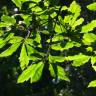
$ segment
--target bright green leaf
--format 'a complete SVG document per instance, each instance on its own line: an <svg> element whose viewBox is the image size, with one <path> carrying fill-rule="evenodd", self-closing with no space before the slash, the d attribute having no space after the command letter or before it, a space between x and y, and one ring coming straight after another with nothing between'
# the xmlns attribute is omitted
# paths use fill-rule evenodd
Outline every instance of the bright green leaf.
<svg viewBox="0 0 96 96"><path fill-rule="evenodd" d="M69 23L71 20L73 16L72 15L68 15L64 17L64 23Z"/></svg>
<svg viewBox="0 0 96 96"><path fill-rule="evenodd" d="M20 45L20 43L16 43L12 45L6 50L4 51L0 54L0 57L6 57L12 55L17 49Z"/></svg>
<svg viewBox="0 0 96 96"><path fill-rule="evenodd" d="M26 44L27 51L29 59L32 60L41 60L42 56L40 52L39 52L34 48L31 46Z"/></svg>
<svg viewBox="0 0 96 96"><path fill-rule="evenodd" d="M94 80L90 82L88 86L89 87L96 87L96 80Z"/></svg>
<svg viewBox="0 0 96 96"><path fill-rule="evenodd" d="M57 62L64 62L65 61L65 57L63 56L55 56L49 55L49 61L54 63Z"/></svg>
<svg viewBox="0 0 96 96"><path fill-rule="evenodd" d="M18 36L14 36L10 39L9 43L11 43L11 44L20 42L24 39L23 38Z"/></svg>
<svg viewBox="0 0 96 96"><path fill-rule="evenodd" d="M20 61L20 66L22 70L26 67L28 66L29 60L29 56L28 58L26 48L24 43L22 46L22 47L19 59Z"/></svg>
<svg viewBox="0 0 96 96"><path fill-rule="evenodd" d="M90 57L90 56L85 55L80 53L80 54L72 56L69 56L65 58L68 60L73 60L73 61L72 65L76 67L82 66L83 65L89 61Z"/></svg>
<svg viewBox="0 0 96 96"><path fill-rule="evenodd" d="M57 13L55 12L53 12L50 16L53 18L57 16Z"/></svg>
<svg viewBox="0 0 96 96"><path fill-rule="evenodd" d="M73 29L75 29L75 27L76 27L81 24L82 24L84 20L85 19L81 18L77 20L77 22L76 20L72 26Z"/></svg>
<svg viewBox="0 0 96 96"><path fill-rule="evenodd" d="M93 66L96 62L96 56L92 56L91 59L91 63Z"/></svg>
<svg viewBox="0 0 96 96"><path fill-rule="evenodd" d="M70 81L68 77L67 78L66 73L62 67L57 65L56 68L52 68L54 67L50 64L49 69L51 76L56 78L57 77L61 79L61 80Z"/></svg>
<svg viewBox="0 0 96 96"><path fill-rule="evenodd" d="M96 20L92 20L91 22L86 25L82 26L81 34L82 33L88 33L88 32L93 30L96 26Z"/></svg>
<svg viewBox="0 0 96 96"><path fill-rule="evenodd" d="M96 11L96 2L92 2L94 3L87 5L87 7L89 10Z"/></svg>
<svg viewBox="0 0 96 96"><path fill-rule="evenodd" d="M21 9L22 4L21 1L22 0L12 0L12 1L15 5Z"/></svg>
<svg viewBox="0 0 96 96"><path fill-rule="evenodd" d="M83 40L84 44L88 45L92 42L95 42L96 40L96 35L92 33L86 33L85 35L84 33Z"/></svg>
<svg viewBox="0 0 96 96"><path fill-rule="evenodd" d="M31 83L38 81L41 77L44 65L43 62L39 62L38 64L33 64L31 65L25 70L23 72L19 77L17 82L20 83L22 83L29 80L30 78L31 80L30 79Z"/></svg>
<svg viewBox="0 0 96 96"><path fill-rule="evenodd" d="M67 7L67 6L62 6L61 11L69 9Z"/></svg>
<svg viewBox="0 0 96 96"><path fill-rule="evenodd" d="M80 13L81 9L80 5L77 4L76 1L73 1L70 6L68 10L69 11L73 13L77 13L76 12Z"/></svg>

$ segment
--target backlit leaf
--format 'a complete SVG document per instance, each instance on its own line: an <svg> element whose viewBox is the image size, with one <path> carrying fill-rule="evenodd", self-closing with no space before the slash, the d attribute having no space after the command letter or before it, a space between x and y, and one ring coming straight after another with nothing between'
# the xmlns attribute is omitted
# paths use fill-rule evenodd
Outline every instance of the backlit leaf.
<svg viewBox="0 0 96 96"><path fill-rule="evenodd" d="M78 67L83 65L89 61L90 57L90 56L85 55L80 53L80 54L72 56L69 56L65 59L69 60L73 60L72 66Z"/></svg>
<svg viewBox="0 0 96 96"><path fill-rule="evenodd" d="M61 80L70 81L68 77L67 78L66 73L62 67L57 65L56 68L53 68L54 64L53 67L50 63L49 69L51 76L57 78L57 77L61 79Z"/></svg>
<svg viewBox="0 0 96 96"><path fill-rule="evenodd" d="M92 20L91 22L86 25L82 26L81 34L82 33L88 33L88 32L93 30L96 26L96 20Z"/></svg>
<svg viewBox="0 0 96 96"><path fill-rule="evenodd" d="M30 79L31 79L30 82L32 83L38 81L41 77L44 65L43 62L38 62L40 63L30 65L27 69L23 71L23 72L19 77L17 82L20 83L22 83L29 80Z"/></svg>
<svg viewBox="0 0 96 96"><path fill-rule="evenodd" d="M28 66L29 61L29 57L28 57L26 49L25 44L23 44L22 47L19 59L20 63L20 66L22 70Z"/></svg>
<svg viewBox="0 0 96 96"><path fill-rule="evenodd" d="M75 30L75 26L76 27L81 24L82 24L84 20L85 19L81 18L76 21L74 23L72 26Z"/></svg>
<svg viewBox="0 0 96 96"><path fill-rule="evenodd" d="M96 87L96 80L94 80L90 82L88 86L89 87Z"/></svg>
<svg viewBox="0 0 96 96"><path fill-rule="evenodd" d="M0 57L6 57L12 55L17 49L20 45L20 43L16 43L12 45L6 50L4 51L0 54Z"/></svg>
<svg viewBox="0 0 96 96"><path fill-rule="evenodd" d="M49 55L49 61L51 62L55 62L53 63L58 62L64 62L65 61L65 57L63 56L55 56Z"/></svg>
<svg viewBox="0 0 96 96"><path fill-rule="evenodd" d="M91 42L95 42L96 40L96 35L92 33L87 33L85 34L84 34L83 38L83 42L87 45L91 43Z"/></svg>
<svg viewBox="0 0 96 96"><path fill-rule="evenodd" d="M22 0L12 0L12 1L15 5L21 9L22 4L21 1Z"/></svg>
<svg viewBox="0 0 96 96"><path fill-rule="evenodd" d="M92 2L94 3L87 5L87 7L89 10L96 11L96 2Z"/></svg>
<svg viewBox="0 0 96 96"><path fill-rule="evenodd" d="M78 14L81 10L81 7L75 2L77 1L73 1L70 6L68 10L69 11L73 13L78 12Z"/></svg>

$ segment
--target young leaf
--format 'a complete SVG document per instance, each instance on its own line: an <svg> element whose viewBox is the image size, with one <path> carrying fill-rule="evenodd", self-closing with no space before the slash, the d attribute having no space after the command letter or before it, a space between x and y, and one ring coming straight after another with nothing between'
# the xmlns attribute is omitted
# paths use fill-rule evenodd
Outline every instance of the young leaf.
<svg viewBox="0 0 96 96"><path fill-rule="evenodd" d="M69 23L70 26L72 27L75 22L80 14L81 13L76 12L73 16Z"/></svg>
<svg viewBox="0 0 96 96"><path fill-rule="evenodd" d="M78 47L80 47L81 44L77 42L71 41L67 42L65 45L65 43L61 43L53 44L51 47L52 49L57 50L66 50L75 46Z"/></svg>
<svg viewBox="0 0 96 96"><path fill-rule="evenodd" d="M41 78L44 66L44 63L43 62L39 62L35 68L31 77L31 83L35 82L39 80L41 79L39 78Z"/></svg>
<svg viewBox="0 0 96 96"><path fill-rule="evenodd" d="M96 2L92 2L94 3L87 5L87 8L92 11L96 11Z"/></svg>
<svg viewBox="0 0 96 96"><path fill-rule="evenodd" d="M39 32L36 33L36 38L33 40L40 44L41 42L41 38Z"/></svg>
<svg viewBox="0 0 96 96"><path fill-rule="evenodd" d="M68 10L69 11L73 13L77 13L76 12L80 13L81 9L81 7L75 2L77 1L73 1L70 6Z"/></svg>
<svg viewBox="0 0 96 96"><path fill-rule="evenodd" d="M60 25L56 24L55 27L55 32L60 33L62 33L62 30Z"/></svg>
<svg viewBox="0 0 96 96"><path fill-rule="evenodd" d="M14 37L10 39L9 43L11 43L11 44L20 42L24 39L22 37L16 36L12 36Z"/></svg>
<svg viewBox="0 0 96 96"><path fill-rule="evenodd" d="M62 35L56 35L52 38L52 42L60 41L64 40L64 36Z"/></svg>
<svg viewBox="0 0 96 96"><path fill-rule="evenodd" d="M12 17L5 15L4 14L1 18L1 19L3 22L11 24L15 24L16 22L16 20Z"/></svg>
<svg viewBox="0 0 96 96"><path fill-rule="evenodd" d="M92 56L91 59L91 63L93 66L96 62L96 56Z"/></svg>
<svg viewBox="0 0 96 96"><path fill-rule="evenodd" d="M68 15L64 17L64 23L69 23L71 20L73 16L72 15Z"/></svg>
<svg viewBox="0 0 96 96"><path fill-rule="evenodd" d="M69 56L65 58L68 60L73 60L73 61L72 65L76 67L82 66L83 65L87 62L89 61L90 57L90 56L85 55L80 53L80 54L73 56Z"/></svg>
<svg viewBox="0 0 96 96"><path fill-rule="evenodd" d="M77 22L76 20L72 26L73 29L75 29L75 27L76 27L84 22L84 20L85 19L81 18L77 20Z"/></svg>
<svg viewBox="0 0 96 96"><path fill-rule="evenodd" d="M96 20L92 20L91 22L86 25L82 26L81 34L82 33L88 33L88 32L93 30L96 26Z"/></svg>
<svg viewBox="0 0 96 96"><path fill-rule="evenodd" d="M22 83L29 80L30 79L32 80L30 82L32 83L38 81L41 77L44 65L44 63L42 62L37 63L39 64L33 64L31 65L25 70L23 72L19 77L17 82L20 83Z"/></svg>
<svg viewBox="0 0 96 96"><path fill-rule="evenodd" d="M21 9L22 4L21 1L22 0L12 0L12 1L15 5Z"/></svg>
<svg viewBox="0 0 96 96"><path fill-rule="evenodd" d="M29 57L27 55L25 44L23 44L22 47L19 59L20 63L20 66L22 70L27 66L28 66L29 61Z"/></svg>
<svg viewBox="0 0 96 96"><path fill-rule="evenodd" d="M89 87L96 87L96 80L94 80L90 82L88 86Z"/></svg>
<svg viewBox="0 0 96 96"><path fill-rule="evenodd" d="M29 59L32 60L41 60L42 56L41 56L40 52L39 52L34 48L31 46L27 44L26 45L27 51Z"/></svg>
<svg viewBox="0 0 96 96"><path fill-rule="evenodd" d="M55 12L53 12L50 16L53 18L57 16L57 13Z"/></svg>
<svg viewBox="0 0 96 96"><path fill-rule="evenodd" d="M16 43L12 45L6 50L0 54L0 57L6 57L12 55L17 49L20 45L20 43Z"/></svg>
<svg viewBox="0 0 96 96"><path fill-rule="evenodd" d="M0 22L0 27L5 27L13 25L16 23L16 20L12 17L4 15L1 17L1 21L3 22Z"/></svg>
<svg viewBox="0 0 96 96"><path fill-rule="evenodd" d="M61 79L61 80L70 81L68 77L67 78L66 73L62 67L57 65L56 68L53 68L54 64L52 67L52 64L50 64L49 69L50 73L52 77L57 77Z"/></svg>
<svg viewBox="0 0 96 96"><path fill-rule="evenodd" d="M3 48L6 44L14 35L14 33L10 33L6 38L1 40L0 43L0 48Z"/></svg>
<svg viewBox="0 0 96 96"><path fill-rule="evenodd" d="M67 7L67 6L62 6L61 11L69 9Z"/></svg>
<svg viewBox="0 0 96 96"><path fill-rule="evenodd" d="M57 62L64 62L65 61L65 57L61 56L55 56L49 55L49 61L52 62L56 63Z"/></svg>
<svg viewBox="0 0 96 96"><path fill-rule="evenodd" d="M77 42L73 41L70 41L66 43L64 47L65 50L66 48L66 50L75 46L78 47L80 47L81 44Z"/></svg>
<svg viewBox="0 0 96 96"><path fill-rule="evenodd" d="M89 44L92 42L95 42L96 40L96 35L92 33L86 33L85 35L84 33L83 40L84 44L88 45Z"/></svg>
<svg viewBox="0 0 96 96"><path fill-rule="evenodd" d="M31 39L27 38L25 41L25 43L30 45L33 46L34 46L33 41L33 39Z"/></svg>

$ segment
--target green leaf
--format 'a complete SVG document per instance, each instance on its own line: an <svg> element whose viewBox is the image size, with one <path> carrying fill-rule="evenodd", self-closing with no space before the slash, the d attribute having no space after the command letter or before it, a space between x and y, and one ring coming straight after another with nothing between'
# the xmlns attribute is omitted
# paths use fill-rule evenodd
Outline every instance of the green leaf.
<svg viewBox="0 0 96 96"><path fill-rule="evenodd" d="M36 33L36 38L33 40L40 44L41 42L41 38L39 32Z"/></svg>
<svg viewBox="0 0 96 96"><path fill-rule="evenodd" d="M0 48L3 48L6 44L14 35L14 33L10 33L6 38L1 40L0 43Z"/></svg>
<svg viewBox="0 0 96 96"><path fill-rule="evenodd" d="M1 21L3 22L0 22L0 27L7 27L15 24L16 22L16 20L12 17L4 15L1 17Z"/></svg>
<svg viewBox="0 0 96 96"><path fill-rule="evenodd" d="M88 32L93 30L96 26L96 20L92 20L91 22L86 25L83 26L81 32L82 33L88 33Z"/></svg>
<svg viewBox="0 0 96 96"><path fill-rule="evenodd" d="M66 50L75 46L78 47L80 47L81 44L77 42L73 41L70 41L66 43L64 47L65 50L66 48Z"/></svg>
<svg viewBox="0 0 96 96"><path fill-rule="evenodd" d="M19 77L17 82L20 83L22 83L29 80L30 78L31 80L30 81L31 83L36 82L41 78L42 73L44 65L44 63L42 62L37 63L39 64L33 64L31 65L25 70L23 72Z"/></svg>
<svg viewBox="0 0 96 96"><path fill-rule="evenodd" d="M85 35L84 33L83 40L84 44L89 45L92 43L90 42L95 42L96 40L96 35L92 33L86 33Z"/></svg>
<svg viewBox="0 0 96 96"><path fill-rule="evenodd" d="M42 8L41 8L38 6L31 8L31 10L37 13L40 12L42 12ZM35 0L35 1L36 1L37 0Z"/></svg>
<svg viewBox="0 0 96 96"><path fill-rule="evenodd" d="M21 9L23 3L27 1L31 1L29 0L12 0L12 1L17 7Z"/></svg>
<svg viewBox="0 0 96 96"><path fill-rule="evenodd" d="M16 43L12 45L6 50L4 51L0 54L0 57L6 57L12 55L17 49L20 45L20 43Z"/></svg>
<svg viewBox="0 0 96 96"><path fill-rule="evenodd" d="M26 40L25 38L25 43L30 45L33 46L34 44L33 43L33 39L31 39L27 38Z"/></svg>
<svg viewBox="0 0 96 96"><path fill-rule="evenodd" d="M81 18L77 20L77 22L76 20L72 26L72 27L74 30L76 26L77 28L77 26L82 24L84 21L84 20L85 19Z"/></svg>
<svg viewBox="0 0 96 96"><path fill-rule="evenodd" d="M80 54L72 56L69 56L65 58L68 60L73 60L72 66L78 67L83 65L87 62L89 61L90 57L90 56L85 55L81 53Z"/></svg>
<svg viewBox="0 0 96 96"><path fill-rule="evenodd" d="M42 56L40 52L38 52L35 48L31 46L26 44L27 51L29 59L32 60L41 60Z"/></svg>
<svg viewBox="0 0 96 96"><path fill-rule="evenodd" d="M92 67L96 72L96 65L92 65Z"/></svg>
<svg viewBox="0 0 96 96"><path fill-rule="evenodd" d="M80 43L74 41L70 41L66 43L60 43L54 44L50 47L55 50L66 50L71 48L75 46L78 47L82 46L81 45Z"/></svg>
<svg viewBox="0 0 96 96"><path fill-rule="evenodd" d="M57 13L55 12L53 12L50 16L53 18L57 16Z"/></svg>
<svg viewBox="0 0 96 96"><path fill-rule="evenodd" d="M60 41L64 40L64 36L62 35L55 35L52 39L53 42Z"/></svg>
<svg viewBox="0 0 96 96"><path fill-rule="evenodd" d="M73 1L68 9L69 12L70 10L71 14L72 15L69 15L65 16L64 21L66 23L70 23L68 24L72 27L73 31L77 25L78 27L78 25L83 22L81 18L80 21L82 22L79 23L79 21L76 22L76 21L79 16L81 11L81 7L74 1ZM75 26L74 24L75 22Z"/></svg>
<svg viewBox="0 0 96 96"><path fill-rule="evenodd" d="M77 1L73 1L70 6L68 10L69 11L73 13L77 13L76 12L80 13L81 9L81 7L75 2Z"/></svg>
<svg viewBox="0 0 96 96"><path fill-rule="evenodd" d="M91 63L93 66L96 62L96 56L92 56L91 59Z"/></svg>
<svg viewBox="0 0 96 96"><path fill-rule="evenodd" d="M92 11L96 11L96 2L92 2L94 3L87 5L87 8Z"/></svg>
<svg viewBox="0 0 96 96"><path fill-rule="evenodd" d="M20 42L24 39L23 38L18 36L14 36L10 39L9 43L11 43L11 44Z"/></svg>
<svg viewBox="0 0 96 96"><path fill-rule="evenodd" d="M20 63L20 66L22 70L28 66L29 60L29 56L28 58L26 48L24 43L22 46L22 47L19 59Z"/></svg>
<svg viewBox="0 0 96 96"><path fill-rule="evenodd" d="M89 87L96 87L96 80L94 80L90 82L88 86Z"/></svg>
<svg viewBox="0 0 96 96"><path fill-rule="evenodd" d="M31 21L32 21L32 17L29 15L25 15L23 14L21 15L24 20L24 23L28 26L29 26Z"/></svg>
<svg viewBox="0 0 96 96"><path fill-rule="evenodd" d="M65 61L65 57L63 56L55 56L49 55L49 62L55 63L58 62L64 62Z"/></svg>
<svg viewBox="0 0 96 96"><path fill-rule="evenodd" d="M51 64L50 63L49 69L51 76L56 78L57 77L61 79L61 80L70 81L69 79L66 75L66 73L62 67L57 65L54 69L53 67L55 66Z"/></svg>
<svg viewBox="0 0 96 96"><path fill-rule="evenodd" d="M60 41L64 40L64 36L59 34L55 35L52 39L52 42ZM50 42L50 39L48 39L47 42Z"/></svg>
<svg viewBox="0 0 96 96"><path fill-rule="evenodd" d="M72 27L80 14L81 13L76 12L73 16L69 23L70 26Z"/></svg>
<svg viewBox="0 0 96 96"><path fill-rule="evenodd" d="M37 3L41 1L42 0L32 0L32 1Z"/></svg>
<svg viewBox="0 0 96 96"><path fill-rule="evenodd" d="M68 15L64 17L64 23L69 23L71 20L73 16L72 15Z"/></svg>
<svg viewBox="0 0 96 96"><path fill-rule="evenodd" d="M22 4L21 1L22 0L12 0L12 1L15 5L21 9Z"/></svg>
<svg viewBox="0 0 96 96"><path fill-rule="evenodd" d="M58 43L56 44L52 44L51 47L53 50L64 50L64 49L60 44L62 43Z"/></svg>
<svg viewBox="0 0 96 96"><path fill-rule="evenodd" d="M16 22L16 20L12 17L5 15L4 14L1 18L2 21L10 24L15 24Z"/></svg>
<svg viewBox="0 0 96 96"><path fill-rule="evenodd" d="M56 24L55 27L55 32L60 33L62 33L62 30L60 25Z"/></svg>
<svg viewBox="0 0 96 96"><path fill-rule="evenodd" d="M69 9L67 7L67 6L62 6L61 11Z"/></svg>

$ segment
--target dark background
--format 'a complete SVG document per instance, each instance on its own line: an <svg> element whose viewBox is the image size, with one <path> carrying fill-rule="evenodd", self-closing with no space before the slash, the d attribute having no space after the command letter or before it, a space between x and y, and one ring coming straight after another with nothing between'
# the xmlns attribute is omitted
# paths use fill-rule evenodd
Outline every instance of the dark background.
<svg viewBox="0 0 96 96"><path fill-rule="evenodd" d="M84 65L83 67L77 68L70 67L69 71L70 75L69 74L71 82L70 83L64 82L66 81L61 81L57 84L52 82L53 79L49 76L48 75L43 78L43 79L36 83L32 84L31 84L28 82L26 82L22 84L17 84L16 81L21 70L20 69L18 66L19 66L19 64L17 56L15 56L19 53L15 53L17 54L13 54L11 57L5 58L0 58L0 96L96 96L96 88L87 88L89 82L92 80L96 79L96 72L91 68L91 64L89 63ZM77 0L77 2L81 5L83 12L82 10L81 15L85 20L85 24L90 21L94 19L96 19L96 12L92 12L88 10L87 10L85 6L95 1L91 0ZM14 13L14 11L15 5L10 1L12 0L0 0L0 17L5 11L7 15L9 13ZM73 0L59 0L59 3L62 4L69 6ZM1 53L1 49L0 51ZM60 95L61 94L63 95Z"/></svg>

